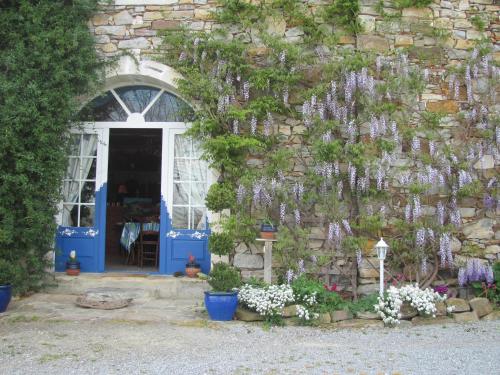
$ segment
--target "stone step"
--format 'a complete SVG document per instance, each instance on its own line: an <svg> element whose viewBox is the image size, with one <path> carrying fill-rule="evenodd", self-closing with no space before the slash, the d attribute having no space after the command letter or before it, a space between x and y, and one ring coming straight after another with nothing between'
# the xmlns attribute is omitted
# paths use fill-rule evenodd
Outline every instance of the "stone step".
<svg viewBox="0 0 500 375"><path fill-rule="evenodd" d="M94 290L99 290L108 289L134 299L146 299L150 298L165 299L173 299L194 300L199 301L203 300L204 291L211 289L205 280L169 276L115 273L105 273L101 274L91 273L80 274L79 276L69 276L63 273L54 273L54 282L44 292L54 294L79 295Z"/></svg>

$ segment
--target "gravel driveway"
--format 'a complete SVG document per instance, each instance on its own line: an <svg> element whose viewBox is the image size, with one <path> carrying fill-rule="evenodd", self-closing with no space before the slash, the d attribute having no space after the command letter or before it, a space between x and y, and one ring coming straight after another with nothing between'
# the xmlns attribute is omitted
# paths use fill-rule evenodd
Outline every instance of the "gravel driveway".
<svg viewBox="0 0 500 375"><path fill-rule="evenodd" d="M274 328L268 331L258 325L244 324L239 322L217 323L199 319L165 322L132 321L120 319L74 321L21 316L0 318L0 374L232 374L445 374L474 374L489 375L500 374L500 321L411 327L403 327L394 329L378 328L331 330L303 327Z"/></svg>

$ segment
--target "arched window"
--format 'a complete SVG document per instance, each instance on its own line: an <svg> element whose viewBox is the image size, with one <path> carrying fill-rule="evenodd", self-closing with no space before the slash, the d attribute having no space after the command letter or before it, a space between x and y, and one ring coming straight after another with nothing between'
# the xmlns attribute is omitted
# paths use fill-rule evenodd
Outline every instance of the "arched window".
<svg viewBox="0 0 500 375"><path fill-rule="evenodd" d="M82 109L79 116L79 120L83 121L100 122L124 122L139 119L145 122L190 122L193 118L193 111L186 102L173 94L164 90L155 87L147 86L126 86L113 89L94 99Z"/></svg>

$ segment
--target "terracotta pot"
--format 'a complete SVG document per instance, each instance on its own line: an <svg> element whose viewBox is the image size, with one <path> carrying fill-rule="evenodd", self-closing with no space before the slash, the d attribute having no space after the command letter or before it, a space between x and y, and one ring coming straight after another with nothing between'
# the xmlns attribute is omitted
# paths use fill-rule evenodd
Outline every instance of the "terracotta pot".
<svg viewBox="0 0 500 375"><path fill-rule="evenodd" d="M66 274L70 276L78 276L80 273L80 269L66 269Z"/></svg>
<svg viewBox="0 0 500 375"><path fill-rule="evenodd" d="M201 272L201 270L199 266L195 267L193 266L189 266L191 267L186 266L185 272L186 276L192 278L196 278L199 272Z"/></svg>
<svg viewBox="0 0 500 375"><path fill-rule="evenodd" d="M277 232L260 232L260 237L263 239L275 239L275 233Z"/></svg>
<svg viewBox="0 0 500 375"><path fill-rule="evenodd" d="M66 262L66 274L70 276L78 276L80 273L80 262Z"/></svg>

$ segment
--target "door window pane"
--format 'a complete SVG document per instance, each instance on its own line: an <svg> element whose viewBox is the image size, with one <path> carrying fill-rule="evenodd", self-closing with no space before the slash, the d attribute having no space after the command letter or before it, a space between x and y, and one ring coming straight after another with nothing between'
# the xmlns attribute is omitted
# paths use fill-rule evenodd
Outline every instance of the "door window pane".
<svg viewBox="0 0 500 375"><path fill-rule="evenodd" d="M173 174L174 178L173 185L173 226L176 228L201 230L206 229L206 222L205 217L206 213L205 204L205 199L207 187L207 162L199 160L200 152L193 149L198 146L190 139L180 134L175 136L174 141L174 169Z"/></svg>
<svg viewBox="0 0 500 375"><path fill-rule="evenodd" d="M96 180L97 154L97 135L93 134L73 134L70 139L70 146L69 151L71 154L68 159L68 164L65 177L62 188L63 202L63 215L62 226L94 226Z"/></svg>
<svg viewBox="0 0 500 375"><path fill-rule="evenodd" d="M174 205L173 209L172 226L176 229L184 229L189 228L189 222L188 207L175 207Z"/></svg>
<svg viewBox="0 0 500 375"><path fill-rule="evenodd" d="M79 119L82 121L126 121L128 116L126 112L115 98L112 93L108 91L108 92L94 99L81 110L79 114Z"/></svg>
<svg viewBox="0 0 500 375"><path fill-rule="evenodd" d="M80 208L80 225L78 226L85 227L92 227L94 224L95 210L95 206L85 205L81 205Z"/></svg>

